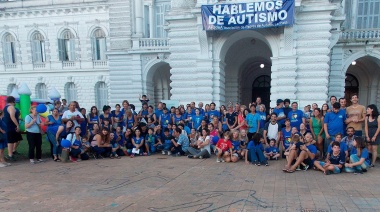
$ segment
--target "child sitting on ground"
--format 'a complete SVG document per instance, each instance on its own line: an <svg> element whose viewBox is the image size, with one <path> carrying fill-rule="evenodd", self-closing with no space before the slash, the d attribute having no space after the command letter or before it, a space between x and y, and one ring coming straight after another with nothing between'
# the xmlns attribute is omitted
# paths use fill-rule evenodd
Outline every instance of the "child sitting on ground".
<svg viewBox="0 0 380 212"><path fill-rule="evenodd" d="M264 152L265 157L269 160L278 160L279 156L280 158L279 150L275 145L276 141L275 139L271 139L269 145L270 146L265 148L265 154Z"/></svg>
<svg viewBox="0 0 380 212"><path fill-rule="evenodd" d="M230 140L229 141L230 137L231 137L229 132L226 132L222 135L224 136L223 139L219 139L219 140L216 145L217 154L217 158L216 162L229 162L232 160L231 155L228 151L232 152L232 144Z"/></svg>
<svg viewBox="0 0 380 212"><path fill-rule="evenodd" d="M233 149L231 157L231 162L237 162L239 159L239 155L241 155L241 151L242 153L240 146L241 145L239 136L239 132L236 130L232 130L231 133L232 133L232 137L231 142L233 146Z"/></svg>

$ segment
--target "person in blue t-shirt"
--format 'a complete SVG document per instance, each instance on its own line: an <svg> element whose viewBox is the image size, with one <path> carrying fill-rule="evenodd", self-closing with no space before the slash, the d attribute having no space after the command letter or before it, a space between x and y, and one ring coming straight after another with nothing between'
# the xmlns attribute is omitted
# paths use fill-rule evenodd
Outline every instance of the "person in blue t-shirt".
<svg viewBox="0 0 380 212"><path fill-rule="evenodd" d="M260 117L256 112L256 108L254 104L253 103L250 107L251 113L247 114L246 118L246 122L248 126L248 139L251 140L252 140L252 136L256 133L258 133L260 128Z"/></svg>
<svg viewBox="0 0 380 212"><path fill-rule="evenodd" d="M307 133L304 140L305 143L304 143L300 145L293 145L290 150L287 163L284 168L283 171L289 173L293 173L300 164L303 163L309 167L312 168L314 164L315 156L317 152L317 148L312 144L310 143L313 141L311 133ZM291 164L294 162L292 166Z"/></svg>
<svg viewBox="0 0 380 212"><path fill-rule="evenodd" d="M280 153L279 149L275 146L276 141L275 139L271 139L269 145L269 147L265 148L265 154L264 152L265 157L269 160L278 160L279 156L280 158Z"/></svg>
<svg viewBox="0 0 380 212"><path fill-rule="evenodd" d="M263 152L264 152L263 142L264 140L263 135L259 133L257 133L253 135L252 139L248 144L247 146L248 152L245 159L246 164L248 164L248 161L257 166L259 166L262 164L266 166L269 166L269 164ZM252 104L251 107L251 108L256 106Z"/></svg>
<svg viewBox="0 0 380 212"><path fill-rule="evenodd" d="M332 143L332 149L327 156L325 162L319 161L315 161L314 164L316 168L324 172L325 175L329 175L332 173L336 174L341 173L342 170L345 163L345 153L340 148L340 142L336 141Z"/></svg>
<svg viewBox="0 0 380 212"><path fill-rule="evenodd" d="M90 110L90 112L87 117L88 127L89 129L93 129L93 124L99 124L100 122L99 118L100 119L98 110L96 106L92 106Z"/></svg>
<svg viewBox="0 0 380 212"><path fill-rule="evenodd" d="M324 144L324 151L327 155L327 148L329 144L333 141L336 134L341 133L339 134L344 134L344 130L343 128L344 122L346 119L346 114L341 110L340 109L340 105L337 101L333 104L333 108L331 112L329 112L325 115L324 122L324 131L326 136L324 137L326 138Z"/></svg>
<svg viewBox="0 0 380 212"><path fill-rule="evenodd" d="M292 127L290 125L290 120L286 118L284 124L285 122L285 126L282 130L282 139L283 139L281 143L282 143L282 145L283 153L282 158L286 158L284 154L285 150L287 150L289 147L291 143L292 139Z"/></svg>
<svg viewBox="0 0 380 212"><path fill-rule="evenodd" d="M197 109L195 109L195 115L191 117L192 123L193 124L192 128L197 129L198 131L198 129L201 125L202 121L204 118L205 117L201 115L199 110Z"/></svg>
<svg viewBox="0 0 380 212"><path fill-rule="evenodd" d="M161 125L162 129L164 129L168 127L168 125L172 123L172 119L171 116L168 112L168 108L165 107L163 110L163 112L159 117L159 124Z"/></svg>
<svg viewBox="0 0 380 212"><path fill-rule="evenodd" d="M285 124L285 120L287 117L287 113L286 115L283 108L284 102L282 99L278 99L276 103L277 103L277 105L273 110L273 112L277 114L277 119L278 123L282 125L282 127L286 127L283 125Z"/></svg>
<svg viewBox="0 0 380 212"><path fill-rule="evenodd" d="M219 120L220 118L220 113L219 111L215 109L216 105L216 104L212 102L210 105L210 111L206 112L206 116L208 121L208 123L212 123L213 119L213 117L218 117Z"/></svg>
<svg viewBox="0 0 380 212"><path fill-rule="evenodd" d="M362 173L367 171L367 170L371 164L371 162L369 158L369 153L367 147L366 149L366 144L365 140L361 137L355 137L353 144L353 148L351 150L350 157L350 161L349 163L345 163L345 172L353 173L358 174L362 174Z"/></svg>
<svg viewBox="0 0 380 212"><path fill-rule="evenodd" d="M287 115L287 116L290 121L291 127L296 127L298 130L299 132L300 128L300 124L302 123L306 124L306 123L303 112L300 110L298 110L298 104L297 102L293 102L292 105L292 109Z"/></svg>
<svg viewBox="0 0 380 212"><path fill-rule="evenodd" d="M261 133L264 129L266 123L267 117L265 109L265 105L264 104L260 104L259 106L258 104L259 110L258 112L257 112L260 117L260 131Z"/></svg>
<svg viewBox="0 0 380 212"><path fill-rule="evenodd" d="M339 133L335 135L335 141L333 142L338 142L340 145L340 151L346 154L345 155L346 159L348 156L348 148L346 143L345 142L341 142L342 140L342 134ZM327 158L328 158L330 153L332 150L332 144L328 146L328 150L327 153L328 151Z"/></svg>

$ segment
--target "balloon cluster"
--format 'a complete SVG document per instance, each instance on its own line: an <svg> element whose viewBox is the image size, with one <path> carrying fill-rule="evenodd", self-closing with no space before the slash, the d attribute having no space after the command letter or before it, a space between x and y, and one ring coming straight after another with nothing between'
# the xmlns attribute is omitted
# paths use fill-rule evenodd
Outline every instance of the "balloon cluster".
<svg viewBox="0 0 380 212"><path fill-rule="evenodd" d="M49 114L49 108L44 104L39 104L36 108L36 110L39 114L40 116L46 118Z"/></svg>

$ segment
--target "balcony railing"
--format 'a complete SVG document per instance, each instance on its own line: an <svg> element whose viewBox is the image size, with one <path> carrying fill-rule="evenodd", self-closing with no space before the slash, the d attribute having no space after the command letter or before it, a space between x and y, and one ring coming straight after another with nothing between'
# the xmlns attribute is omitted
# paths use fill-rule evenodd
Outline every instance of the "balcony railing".
<svg viewBox="0 0 380 212"><path fill-rule="evenodd" d="M93 67L96 68L103 68L108 66L108 65L107 61L93 61Z"/></svg>
<svg viewBox="0 0 380 212"><path fill-rule="evenodd" d="M351 30L346 30L341 32L340 39L341 40L347 40L366 41L380 41L380 29L349 29Z"/></svg>
<svg viewBox="0 0 380 212"><path fill-rule="evenodd" d="M44 69L46 66L46 64L44 63L34 63L33 65L34 69Z"/></svg>
<svg viewBox="0 0 380 212"><path fill-rule="evenodd" d="M62 67L65 68L71 68L75 67L76 64L75 61L63 61L62 63Z"/></svg>
<svg viewBox="0 0 380 212"><path fill-rule="evenodd" d="M16 69L17 68L17 64L5 64L5 68L8 69Z"/></svg>
<svg viewBox="0 0 380 212"><path fill-rule="evenodd" d="M140 38L139 41L139 49L144 50L165 50L169 48L169 40L166 38Z"/></svg>

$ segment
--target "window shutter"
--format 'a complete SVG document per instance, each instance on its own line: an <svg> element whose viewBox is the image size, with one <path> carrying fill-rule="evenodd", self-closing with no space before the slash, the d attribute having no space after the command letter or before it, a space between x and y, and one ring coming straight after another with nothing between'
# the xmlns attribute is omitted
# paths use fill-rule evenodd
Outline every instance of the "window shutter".
<svg viewBox="0 0 380 212"><path fill-rule="evenodd" d="M5 64L9 64L13 63L12 60L12 52L11 43L9 42L3 42L3 48L4 60Z"/></svg>
<svg viewBox="0 0 380 212"><path fill-rule="evenodd" d="M71 51L68 52L69 56L69 61L74 61L76 60L75 47L75 39L70 39L70 43L69 41L70 46L69 50Z"/></svg>
<svg viewBox="0 0 380 212"><path fill-rule="evenodd" d="M96 39L97 38L93 37L91 39L91 46L92 56L92 60L98 60L98 58L96 56L97 48L96 43Z"/></svg>
<svg viewBox="0 0 380 212"><path fill-rule="evenodd" d="M99 59L104 61L105 59L106 61L106 38L102 38L100 39L99 40L99 46L100 50L99 48L100 57Z"/></svg>
<svg viewBox="0 0 380 212"><path fill-rule="evenodd" d="M45 48L45 42L44 41L40 41L41 56L41 62L45 62L46 61Z"/></svg>
<svg viewBox="0 0 380 212"><path fill-rule="evenodd" d="M63 39L58 39L58 57L60 61L66 61L65 52L66 54L65 44L65 40Z"/></svg>
<svg viewBox="0 0 380 212"><path fill-rule="evenodd" d="M42 57L41 45L41 41L37 40L33 40L31 43L32 52L33 62L37 62L38 63L43 62Z"/></svg>

